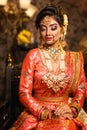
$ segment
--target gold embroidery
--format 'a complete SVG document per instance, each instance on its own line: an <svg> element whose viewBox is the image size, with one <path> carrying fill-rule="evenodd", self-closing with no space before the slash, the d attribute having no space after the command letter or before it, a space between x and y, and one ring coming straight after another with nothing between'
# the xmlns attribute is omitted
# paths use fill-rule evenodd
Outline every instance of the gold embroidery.
<svg viewBox="0 0 87 130"><path fill-rule="evenodd" d="M56 101L57 103L60 102L67 102L68 100L68 96L69 95L65 94L61 97L62 96L58 97L51 97L41 96L37 94L34 94L34 97L42 101L50 102L54 103L53 102L55 103Z"/></svg>
<svg viewBox="0 0 87 130"><path fill-rule="evenodd" d="M16 122L13 124L13 127L17 130L25 120L28 116L30 114L26 111L23 111Z"/></svg>
<svg viewBox="0 0 87 130"><path fill-rule="evenodd" d="M73 62L74 66L74 71L73 78L71 86L71 90L73 91L74 90L75 92L78 81L80 72L81 61L81 57L80 53L75 52L74 51L71 55L74 60Z"/></svg>

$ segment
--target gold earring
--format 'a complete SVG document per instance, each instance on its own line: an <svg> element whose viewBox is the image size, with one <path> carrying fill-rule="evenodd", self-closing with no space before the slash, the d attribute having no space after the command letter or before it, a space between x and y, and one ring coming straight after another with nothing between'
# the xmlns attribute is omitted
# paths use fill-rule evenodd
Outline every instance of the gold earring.
<svg viewBox="0 0 87 130"><path fill-rule="evenodd" d="M62 33L60 37L60 42L66 41L65 40L65 35Z"/></svg>

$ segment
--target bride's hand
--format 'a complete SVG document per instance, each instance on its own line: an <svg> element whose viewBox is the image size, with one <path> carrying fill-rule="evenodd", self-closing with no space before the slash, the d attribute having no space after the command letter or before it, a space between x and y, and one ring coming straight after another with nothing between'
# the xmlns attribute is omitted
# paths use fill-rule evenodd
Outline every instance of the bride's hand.
<svg viewBox="0 0 87 130"><path fill-rule="evenodd" d="M58 106L54 112L55 117L58 118L56 117L62 118L62 117L66 119L72 119L73 118L73 114L71 109L70 108L67 104L63 104L59 106Z"/></svg>

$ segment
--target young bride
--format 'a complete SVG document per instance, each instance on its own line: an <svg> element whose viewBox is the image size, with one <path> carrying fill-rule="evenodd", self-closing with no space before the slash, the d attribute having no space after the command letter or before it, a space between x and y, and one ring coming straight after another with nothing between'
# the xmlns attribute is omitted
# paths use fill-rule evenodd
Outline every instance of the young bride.
<svg viewBox="0 0 87 130"><path fill-rule="evenodd" d="M83 68L83 60L82 53L80 52L72 52L68 50L64 50L63 46L65 41L65 36L67 32L68 19L67 16L61 8L54 5L48 5L40 11L38 15L37 14L36 25L37 29L39 29L40 35L41 40L38 48L33 49L29 51L25 58L23 62L21 73L19 89L19 96L21 103L25 106L25 110L21 114L13 125L13 126L10 130L14 129L15 130L86 130L85 126L82 120L78 116L81 109L82 109L85 97L85 91L86 81ZM71 98L73 100L68 100Z"/></svg>

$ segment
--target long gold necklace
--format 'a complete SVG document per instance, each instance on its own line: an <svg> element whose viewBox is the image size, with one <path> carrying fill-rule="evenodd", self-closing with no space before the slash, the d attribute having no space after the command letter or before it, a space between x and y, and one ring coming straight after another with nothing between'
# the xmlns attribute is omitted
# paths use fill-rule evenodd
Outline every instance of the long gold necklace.
<svg viewBox="0 0 87 130"><path fill-rule="evenodd" d="M57 92L61 92L59 94L63 92L66 88L67 86L70 82L70 77L67 75L66 70L65 56L65 52L64 51L60 52L60 56L58 53L59 53L59 49L56 49L54 52L54 49L50 48L48 48L51 52L53 55L51 56L55 55L56 52L59 56L59 60L58 61L59 65L57 66L59 66L55 72L55 68L53 68L51 60L47 60L49 59L49 54L45 52L47 51L42 51L45 53L43 53L45 58L45 62L46 60L45 64L48 69L47 68L47 73L43 76L42 81L42 83L46 83L49 89L51 89L56 93ZM54 61L56 59L55 57Z"/></svg>

